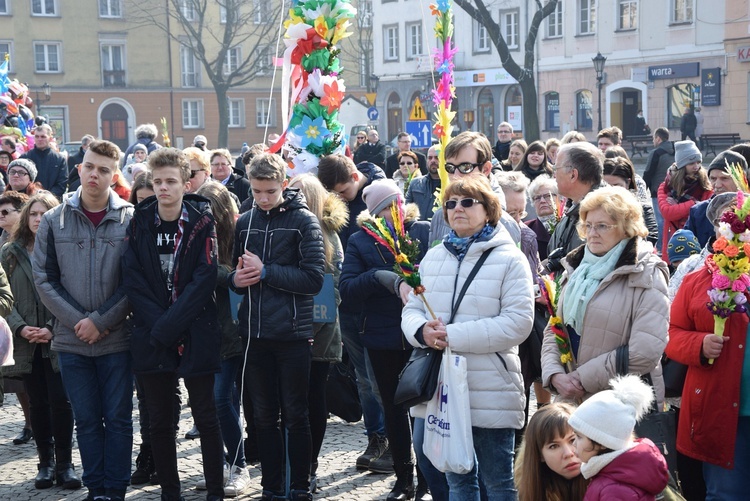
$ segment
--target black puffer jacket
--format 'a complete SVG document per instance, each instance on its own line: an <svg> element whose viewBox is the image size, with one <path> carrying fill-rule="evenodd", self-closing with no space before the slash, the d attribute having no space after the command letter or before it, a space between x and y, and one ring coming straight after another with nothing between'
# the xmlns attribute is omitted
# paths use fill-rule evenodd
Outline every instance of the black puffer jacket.
<svg viewBox="0 0 750 501"><path fill-rule="evenodd" d="M234 262L247 250L259 257L264 264L263 278L256 284L247 288L233 288L237 292L245 295L239 311L239 324L240 334L255 339L290 341L313 338L313 296L321 290L323 284L325 264L322 232L316 216L308 210L304 197L297 189L286 189L283 194L283 203L268 212L254 207L237 221L235 235ZM234 272L229 276L230 284L234 283Z"/></svg>
<svg viewBox="0 0 750 501"><path fill-rule="evenodd" d="M156 212L157 200L153 198L139 205L130 223L127 233L127 246L122 262L123 285L133 311L132 317L131 352L133 356L133 368L135 373L156 373L177 371L180 376L185 377L218 372L220 368L221 329L218 322L214 291L217 280L218 266L215 225L208 200L198 195L190 194L184 196L183 203L188 215L173 273L176 299L173 303L163 280L155 236L151 230ZM181 357L178 352L179 345L184 345Z"/></svg>

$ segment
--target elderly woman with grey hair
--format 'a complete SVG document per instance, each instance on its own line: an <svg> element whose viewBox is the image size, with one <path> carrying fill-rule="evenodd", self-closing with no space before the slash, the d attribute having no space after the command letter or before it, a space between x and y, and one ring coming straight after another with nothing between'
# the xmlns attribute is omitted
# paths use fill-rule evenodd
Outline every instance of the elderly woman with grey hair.
<svg viewBox="0 0 750 501"><path fill-rule="evenodd" d="M535 217L526 220L525 224L536 233L539 252L539 258L544 261L547 257L547 247L552 232L557 222L557 209L561 203L561 199L558 193L557 184L554 178L546 175L540 175L529 185L526 191L529 203L534 207Z"/></svg>

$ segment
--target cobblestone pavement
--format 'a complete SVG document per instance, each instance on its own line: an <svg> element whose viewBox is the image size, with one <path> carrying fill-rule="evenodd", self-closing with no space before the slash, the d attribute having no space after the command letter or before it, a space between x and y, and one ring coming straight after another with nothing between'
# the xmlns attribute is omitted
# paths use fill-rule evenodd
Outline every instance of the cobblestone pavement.
<svg viewBox="0 0 750 501"><path fill-rule="evenodd" d="M396 477L357 471L354 466L356 458L363 452L367 444L362 423L350 424L333 417L328 423L327 432L319 460L317 499L346 500L370 500L385 499ZM14 394L7 394L4 406L0 408L0 500L24 501L29 500L84 500L87 493L85 488L75 491L66 491L57 487L44 490L36 490L33 485L37 462L36 450L33 441L23 445L12 445L12 439L23 427L22 411ZM180 431L177 442L180 473L185 499L189 501L205 499L205 491L195 491L195 485L202 477L202 465L199 440L185 440L184 435L193 425L189 410L184 407L180 422ZM159 500L160 487L149 485L143 488L128 488L126 500ZM250 467L251 489L238 499L248 500L260 497L260 470L257 465ZM134 427L135 431L133 463L137 454L140 438L138 431L137 412L134 412ZM74 444L74 460L79 475L81 471L79 453Z"/></svg>

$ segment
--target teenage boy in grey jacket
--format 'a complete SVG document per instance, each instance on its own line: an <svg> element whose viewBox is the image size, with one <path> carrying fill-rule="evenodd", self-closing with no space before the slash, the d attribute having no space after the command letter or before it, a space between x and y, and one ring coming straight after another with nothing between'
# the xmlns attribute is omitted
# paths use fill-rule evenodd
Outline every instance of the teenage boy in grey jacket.
<svg viewBox="0 0 750 501"><path fill-rule="evenodd" d="M82 186L75 192L67 194L61 204L44 215L39 227L32 258L34 280L41 300L55 317L54 334L51 347L57 351L63 382L73 408L83 469L82 479L89 491L89 499L104 497L114 500L124 499L130 476L132 441L132 394L133 382L129 340L130 332L125 320L130 308L120 280L120 260L125 248L124 241L127 227L133 213L132 205L124 201L110 188L118 166L120 150L114 143L99 140L92 142L78 168Z"/></svg>

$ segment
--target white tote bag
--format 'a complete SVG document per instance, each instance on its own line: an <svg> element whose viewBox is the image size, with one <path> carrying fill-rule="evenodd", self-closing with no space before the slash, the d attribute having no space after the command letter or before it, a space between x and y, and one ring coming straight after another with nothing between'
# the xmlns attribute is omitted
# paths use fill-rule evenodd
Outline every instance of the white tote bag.
<svg viewBox="0 0 750 501"><path fill-rule="evenodd" d="M10 328L4 318L0 317L0 366L10 366L15 364L13 356L14 347L13 340L13 334Z"/></svg>
<svg viewBox="0 0 750 501"><path fill-rule="evenodd" d="M467 379L467 362L465 357L452 354L449 348L445 348L442 358L437 390L434 396L427 404L423 450L426 456L439 471L463 474L468 473L474 466L474 452L471 423L469 393Z"/></svg>

